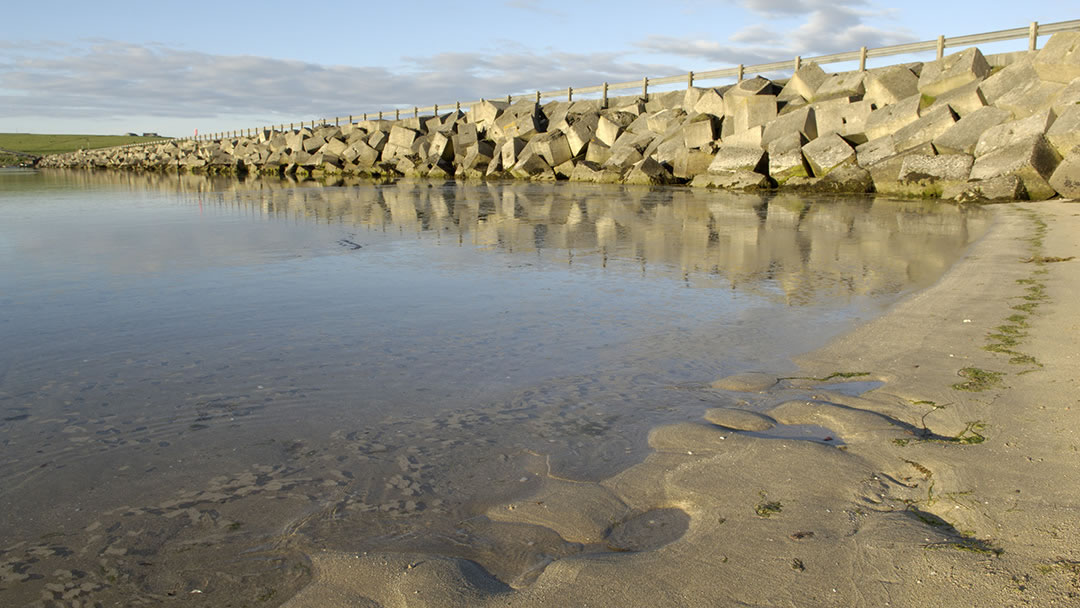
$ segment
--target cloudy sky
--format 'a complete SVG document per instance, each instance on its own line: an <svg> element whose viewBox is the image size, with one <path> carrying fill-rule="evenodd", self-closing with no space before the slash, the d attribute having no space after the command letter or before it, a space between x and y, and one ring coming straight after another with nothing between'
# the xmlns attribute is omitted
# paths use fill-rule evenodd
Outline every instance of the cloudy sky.
<svg viewBox="0 0 1080 608"><path fill-rule="evenodd" d="M514 0L462 3L435 2L365 3L193 0L174 3L118 0L11 0L0 18L0 132L75 133L155 132L175 136L369 112L534 91L626 81L842 51L1020 27L1036 20L1043 24L1080 18L1076 0L1030 0L1026 2L910 0L893 4L871 0L668 0L600 2L589 0ZM984 48L984 52L1024 49L1020 41L1007 48Z"/></svg>

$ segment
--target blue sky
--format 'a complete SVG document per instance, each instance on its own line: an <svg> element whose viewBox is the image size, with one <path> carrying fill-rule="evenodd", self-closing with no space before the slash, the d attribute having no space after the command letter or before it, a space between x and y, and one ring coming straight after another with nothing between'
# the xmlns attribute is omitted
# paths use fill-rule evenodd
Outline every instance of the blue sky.
<svg viewBox="0 0 1080 608"><path fill-rule="evenodd" d="M834 52L1026 26L1031 20L1047 23L1080 18L1075 0L1033 0L1025 2L911 0L895 6L869 0L623 0L619 2L510 0L484 3L411 2L407 3L348 3L256 2L187 0L175 3L115 0L79 1L11 1L0 19L0 132L77 133L155 132L176 136L352 114L378 110L632 80ZM1023 49L1019 42L1006 49L984 48L984 52Z"/></svg>

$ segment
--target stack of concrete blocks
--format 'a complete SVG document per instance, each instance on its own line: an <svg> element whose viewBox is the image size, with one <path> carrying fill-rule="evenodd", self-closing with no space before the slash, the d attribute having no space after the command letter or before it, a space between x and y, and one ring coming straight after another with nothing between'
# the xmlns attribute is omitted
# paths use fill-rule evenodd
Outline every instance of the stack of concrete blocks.
<svg viewBox="0 0 1080 608"><path fill-rule="evenodd" d="M555 101L551 103L484 101L462 112L277 132L268 130L213 142L169 142L154 146L77 153L45 158L43 165L153 169L170 168L217 173L256 172L304 177L341 173L385 177L405 176L441 179L527 179L658 185L675 184L745 190L778 188L797 192L878 193L901 197L940 197L962 200L1006 200L1080 196L1080 33L1057 33L1039 50L986 58L974 47L930 62L831 74L809 62L783 82L753 76L734 85L609 99L605 107L599 100Z"/></svg>

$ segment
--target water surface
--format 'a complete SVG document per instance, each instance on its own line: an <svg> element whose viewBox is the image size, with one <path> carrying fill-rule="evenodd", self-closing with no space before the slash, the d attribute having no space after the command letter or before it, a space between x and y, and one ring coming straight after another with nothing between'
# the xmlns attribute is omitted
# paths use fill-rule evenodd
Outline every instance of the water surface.
<svg viewBox="0 0 1080 608"><path fill-rule="evenodd" d="M976 210L918 202L735 195L711 191L559 184L311 183L118 173L0 172L0 603L15 605L54 599L128 603L178 597L211 605L257 600L277 604L309 577L306 555L320 549L425 551L475 559L505 581L518 580L536 564L589 550L539 528L508 540L481 515L489 505L528 493L544 474L591 481L610 476L644 457L648 429L668 421L698 420L707 407L738 404L737 397L704 388L721 375L756 369L791 370L790 358L879 313L904 294L931 284L985 228L988 219Z"/></svg>

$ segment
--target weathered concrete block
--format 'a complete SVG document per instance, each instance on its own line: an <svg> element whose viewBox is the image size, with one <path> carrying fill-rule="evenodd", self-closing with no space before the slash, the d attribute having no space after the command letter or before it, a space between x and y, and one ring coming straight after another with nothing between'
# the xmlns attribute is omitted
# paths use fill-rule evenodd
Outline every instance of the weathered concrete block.
<svg viewBox="0 0 1080 608"><path fill-rule="evenodd" d="M894 156L899 152L891 135L886 136L871 140L856 147L856 158L857 164L865 168L887 158Z"/></svg>
<svg viewBox="0 0 1080 608"><path fill-rule="evenodd" d="M1049 185L1059 194L1065 197L1076 199L1080 197L1080 149L1073 149L1057 167L1049 179Z"/></svg>
<svg viewBox="0 0 1080 608"><path fill-rule="evenodd" d="M1056 116L1052 110L1048 109L1021 120L1010 121L988 128L979 138L974 151L976 156L982 156L992 151L1030 138L1034 136L1046 134L1056 120Z"/></svg>
<svg viewBox="0 0 1080 608"><path fill-rule="evenodd" d="M568 161L574 156L569 145L566 135L559 131L550 131L545 133L537 135L530 143L535 151L553 168Z"/></svg>
<svg viewBox="0 0 1080 608"><path fill-rule="evenodd" d="M832 194L865 194L873 191L874 184L870 172L854 164L847 164L836 168L823 178L803 178L795 177L788 181L785 186L798 192Z"/></svg>
<svg viewBox="0 0 1080 608"><path fill-rule="evenodd" d="M344 152L342 156L347 162L355 164L361 169L369 169L379 160L379 152L363 141L353 142Z"/></svg>
<svg viewBox="0 0 1080 608"><path fill-rule="evenodd" d="M1065 110L1061 116L1057 118L1045 133L1048 141L1058 153L1064 156L1071 154L1073 150L1080 146L1080 104L1075 104Z"/></svg>
<svg viewBox="0 0 1080 608"><path fill-rule="evenodd" d="M777 89L774 83L767 79L760 76L743 80L728 88L724 93L725 103L731 98L750 96L775 94Z"/></svg>
<svg viewBox="0 0 1080 608"><path fill-rule="evenodd" d="M606 168L613 169L624 173L632 168L632 166L643 159L641 152L635 147L630 145L615 147L611 149L609 158L602 164Z"/></svg>
<svg viewBox="0 0 1080 608"><path fill-rule="evenodd" d="M866 78L864 100L871 102L879 109L919 94L917 77L909 68L902 66L892 66L890 67L869 71Z"/></svg>
<svg viewBox="0 0 1080 608"><path fill-rule="evenodd" d="M572 122L564 129L572 156L577 157L583 153L590 140L594 137L599 122L600 116L595 113L572 116Z"/></svg>
<svg viewBox="0 0 1080 608"><path fill-rule="evenodd" d="M924 63L918 84L918 89L922 94L934 97L940 96L946 92L975 81L980 81L988 76L990 72L990 66L980 51L976 48L970 48L960 52L946 56L941 59Z"/></svg>
<svg viewBox="0 0 1080 608"><path fill-rule="evenodd" d="M611 158L611 149L607 144L594 137L589 143L586 149L586 153L585 160L600 165L605 163Z"/></svg>
<svg viewBox="0 0 1080 608"><path fill-rule="evenodd" d="M997 107L1008 110L1018 119L1024 118L1050 108L1055 105L1065 86L1055 82L1047 82L1037 79L1024 85L1016 87L999 97L994 104Z"/></svg>
<svg viewBox="0 0 1080 608"><path fill-rule="evenodd" d="M838 166L855 162L855 151L843 138L835 134L828 134L806 144L802 149L803 155L811 168L814 176L823 177Z"/></svg>
<svg viewBox="0 0 1080 608"><path fill-rule="evenodd" d="M816 115L818 136L830 133L835 133L840 135L850 142L856 144L865 143L868 139L866 132L866 127L870 114L874 111L871 102L864 100L856 102L851 102L846 98L839 98L834 100L814 104Z"/></svg>
<svg viewBox="0 0 1080 608"><path fill-rule="evenodd" d="M681 105L685 95L683 91L671 91L660 93L650 93L645 104L645 109L647 113L657 113L666 109L681 109Z"/></svg>
<svg viewBox="0 0 1080 608"><path fill-rule="evenodd" d="M388 142L385 145L381 153L381 159L387 161L395 161L397 159L409 156L413 154L411 147L404 147Z"/></svg>
<svg viewBox="0 0 1080 608"><path fill-rule="evenodd" d="M619 112L614 113L606 113L599 118L595 133L595 137L609 147L613 145L618 138L624 131L626 126L633 122L634 116Z"/></svg>
<svg viewBox="0 0 1080 608"><path fill-rule="evenodd" d="M725 142L720 144L718 150L708 168L708 173L720 173L740 171L745 170L765 174L768 166L768 160L766 152L761 147L748 147L729 144Z"/></svg>
<svg viewBox="0 0 1080 608"><path fill-rule="evenodd" d="M411 148L413 143L420 134L417 130L395 125L390 131L388 143L398 147L407 148Z"/></svg>
<svg viewBox="0 0 1080 608"><path fill-rule="evenodd" d="M722 137L722 143L734 146L763 148L762 143L762 138L764 131L764 126L757 126Z"/></svg>
<svg viewBox="0 0 1080 608"><path fill-rule="evenodd" d="M731 102L725 101L725 110L731 115L736 133L753 127L765 125L777 118L777 99L775 95L753 95L751 96L735 96Z"/></svg>
<svg viewBox="0 0 1080 608"><path fill-rule="evenodd" d="M1012 120L1012 114L1005 110L990 106L985 106L963 117L947 129L943 133L932 140L933 144L940 154L974 154L979 139L988 129Z"/></svg>
<svg viewBox="0 0 1080 608"><path fill-rule="evenodd" d="M504 143L500 148L501 165L505 168L511 168L518 162L519 158L527 143L526 141L519 138L511 138Z"/></svg>
<svg viewBox="0 0 1080 608"><path fill-rule="evenodd" d="M313 154L317 152L326 142L322 137L316 136L312 136L304 139L302 145L303 151Z"/></svg>
<svg viewBox="0 0 1080 608"><path fill-rule="evenodd" d="M801 132L792 131L775 139L768 145L769 176L780 185L793 178L800 177L807 177L811 176L811 170L802 153L802 147L808 140Z"/></svg>
<svg viewBox="0 0 1080 608"><path fill-rule="evenodd" d="M375 131L368 137L367 141L368 145L381 152L385 146L389 141L389 131Z"/></svg>
<svg viewBox="0 0 1080 608"><path fill-rule="evenodd" d="M494 125L495 121L509 105L505 102L482 101L481 103L471 106L469 114L469 121L483 129L487 129Z"/></svg>
<svg viewBox="0 0 1080 608"><path fill-rule="evenodd" d="M711 113L703 113L691 119L685 126L683 130L683 141L686 148L703 148L710 145L719 138L719 128L721 120Z"/></svg>
<svg viewBox="0 0 1080 608"><path fill-rule="evenodd" d="M940 197L944 189L951 184L967 184L974 161L974 157L966 154L938 155L911 154L905 156L897 180L907 186L917 190L908 194L925 198Z"/></svg>
<svg viewBox="0 0 1080 608"><path fill-rule="evenodd" d="M1059 117L1066 113L1068 109L1074 106L1080 105L1080 77L1064 87L1058 95L1052 106L1052 108Z"/></svg>
<svg viewBox="0 0 1080 608"><path fill-rule="evenodd" d="M432 164L439 164L439 161L452 161L454 157L454 146L452 136L449 132L437 131L431 135L430 144L428 148L427 161Z"/></svg>
<svg viewBox="0 0 1080 608"><path fill-rule="evenodd" d="M701 174L693 178L689 185L693 187L708 188L719 188L732 190L755 191L770 188L770 183L767 176L749 170L740 170L715 174L711 173Z"/></svg>
<svg viewBox="0 0 1080 608"><path fill-rule="evenodd" d="M692 106L688 106L695 112L705 114L709 114L721 119L725 114L725 110L724 99L720 92L715 89L704 89L698 98Z"/></svg>
<svg viewBox="0 0 1080 608"><path fill-rule="evenodd" d="M647 129L657 134L664 134L671 127L682 123L686 116L686 112L680 109L665 109L648 115L646 119Z"/></svg>
<svg viewBox="0 0 1080 608"><path fill-rule="evenodd" d="M543 181L552 181L556 180L556 176L551 166L538 154L526 148L519 160L510 170L511 175L519 179L527 179Z"/></svg>
<svg viewBox="0 0 1080 608"><path fill-rule="evenodd" d="M653 157L659 162L669 167L672 167L676 157L685 150L688 150L684 143L682 132L663 141L655 140L651 146L643 153L643 157ZM711 150L711 146L706 146L706 148Z"/></svg>
<svg viewBox="0 0 1080 608"><path fill-rule="evenodd" d="M496 138L502 139L509 138L519 138L527 140L536 134L545 130L546 126L546 119L534 103L528 103L516 102L497 117L491 129Z"/></svg>
<svg viewBox="0 0 1080 608"><path fill-rule="evenodd" d="M1021 200L1025 200L1027 196L1022 180L1014 175L1003 175L987 180L978 180L960 184L949 184L943 190L941 198L964 203L981 202L1001 202Z"/></svg>
<svg viewBox="0 0 1080 608"><path fill-rule="evenodd" d="M340 139L334 138L328 140L319 150L319 152L340 156L344 153L348 146L345 142Z"/></svg>
<svg viewBox="0 0 1080 608"><path fill-rule="evenodd" d="M808 101L813 99L819 87L827 80L828 76L820 66L812 62L800 67L792 76L777 98L783 101L789 101L797 96Z"/></svg>
<svg viewBox="0 0 1080 608"><path fill-rule="evenodd" d="M1029 83L1040 80L1032 65L1032 57L1028 57L1006 67L984 79L979 86L987 105L996 105L997 100L1002 96L1017 88L1026 87Z"/></svg>
<svg viewBox="0 0 1080 608"><path fill-rule="evenodd" d="M892 134L901 128L918 120L921 100L920 95L914 95L898 102L877 109L870 113L866 121L865 133L869 141L875 139Z"/></svg>
<svg viewBox="0 0 1080 608"><path fill-rule="evenodd" d="M801 133L808 140L815 139L818 135L815 107L808 106L801 109L780 116L765 125L761 137L761 145L767 148L771 142L792 133Z"/></svg>
<svg viewBox="0 0 1080 608"><path fill-rule="evenodd" d="M1032 63L1034 69L1041 79L1045 81L1066 84L1080 77L1080 32L1056 32L1038 53Z"/></svg>
<svg viewBox="0 0 1080 608"><path fill-rule="evenodd" d="M641 185L664 185L676 183L676 181L670 172L662 165L652 158L647 158L635 163L623 181L628 184Z"/></svg>
<svg viewBox="0 0 1080 608"><path fill-rule="evenodd" d="M1016 175L1023 181L1030 200L1044 200L1053 196L1055 191L1048 181L1061 161L1061 157L1047 141L1043 135L1037 135L1028 139L1003 147L977 158L971 173L971 179L983 180L1003 175Z"/></svg>
<svg viewBox="0 0 1080 608"><path fill-rule="evenodd" d="M672 174L679 179L690 179L696 176L707 172L713 160L715 155L710 152L698 149L691 149L681 148L675 155L671 163L672 167Z"/></svg>
<svg viewBox="0 0 1080 608"><path fill-rule="evenodd" d="M893 137L896 147L900 150L906 150L922 144L930 142L935 138L941 135L956 122L956 117L948 106L945 106L926 111L919 119L895 131Z"/></svg>
<svg viewBox="0 0 1080 608"><path fill-rule="evenodd" d="M865 167L871 174L876 191L882 194L904 196L908 195L907 189L899 180L899 175L906 157L912 155L932 155L936 154L931 143L927 143L912 150L904 151L877 161Z"/></svg>
<svg viewBox="0 0 1080 608"><path fill-rule="evenodd" d="M865 80L866 72L851 72L837 73L830 76L819 86L811 101L817 102L840 98L854 98L861 99L865 93Z"/></svg>
<svg viewBox="0 0 1080 608"><path fill-rule="evenodd" d="M569 181L579 182L602 183L618 183L623 178L620 172L604 168L599 164L586 160L576 164L569 177Z"/></svg>
<svg viewBox="0 0 1080 608"><path fill-rule="evenodd" d="M966 85L961 86L946 92L936 98L923 112L930 111L946 105L958 116L963 117L981 108L987 106L981 90L982 81L974 81Z"/></svg>

